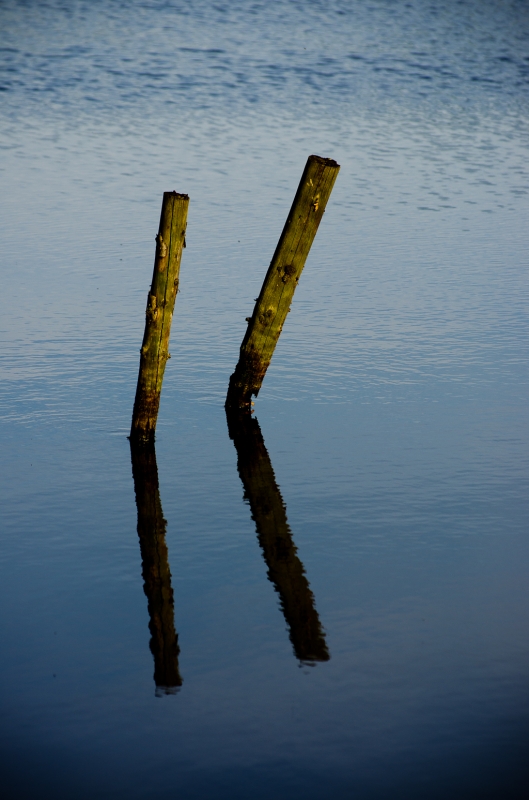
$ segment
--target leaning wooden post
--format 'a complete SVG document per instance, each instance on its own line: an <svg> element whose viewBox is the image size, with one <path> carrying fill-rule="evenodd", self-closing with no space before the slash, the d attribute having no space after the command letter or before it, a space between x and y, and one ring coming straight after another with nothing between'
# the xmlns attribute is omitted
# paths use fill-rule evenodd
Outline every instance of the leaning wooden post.
<svg viewBox="0 0 529 800"><path fill-rule="evenodd" d="M147 302L145 331L141 350L139 374L133 413L130 438L135 441L142 442L154 441L155 430L166 363L170 356L168 350L172 318L179 281L179 275L182 251L185 246L185 236L189 199L188 195L171 192L164 192L159 229L156 239L156 251L152 282Z"/></svg>
<svg viewBox="0 0 529 800"><path fill-rule="evenodd" d="M288 217L267 273L241 346L239 361L230 379L226 402L226 408L250 408L252 395L257 396L271 359L292 301L295 290L329 198L340 167L334 160L311 155L308 160Z"/></svg>

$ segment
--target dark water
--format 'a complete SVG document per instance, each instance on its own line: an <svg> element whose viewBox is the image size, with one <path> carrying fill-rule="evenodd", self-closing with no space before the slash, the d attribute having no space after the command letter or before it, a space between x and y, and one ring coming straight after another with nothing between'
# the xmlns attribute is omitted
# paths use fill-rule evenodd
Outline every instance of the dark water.
<svg viewBox="0 0 529 800"><path fill-rule="evenodd" d="M1 678L0 757L2 798L106 798L525 798L529 791L529 542L528 285L529 5L523 0L266 2L2 2L0 6L1 302ZM229 431L222 404L242 336L308 154L336 158L342 168L256 406L256 422ZM127 440L162 191L190 193L189 223L154 454L133 461Z"/></svg>

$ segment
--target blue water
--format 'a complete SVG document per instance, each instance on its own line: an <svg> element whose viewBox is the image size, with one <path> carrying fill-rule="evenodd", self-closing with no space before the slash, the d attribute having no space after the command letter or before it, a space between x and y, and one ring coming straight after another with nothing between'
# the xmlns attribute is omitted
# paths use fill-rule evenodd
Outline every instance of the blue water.
<svg viewBox="0 0 529 800"><path fill-rule="evenodd" d="M0 785L5 798L343 799L348 798L525 798L529 792L529 530L528 209L529 197L529 5L522 0L266 2L99 2L3 0L0 4L0 239L2 243L0 337L1 536ZM246 325L306 161L311 152L337 160L342 167L255 409L273 481L267 499L283 504L289 524L280 541L295 544L330 659L304 659L288 618L226 423L223 401ZM172 189L190 194L189 223L157 432L156 456L172 590L181 687L155 683L151 637L153 600L145 592L128 434L162 193Z"/></svg>

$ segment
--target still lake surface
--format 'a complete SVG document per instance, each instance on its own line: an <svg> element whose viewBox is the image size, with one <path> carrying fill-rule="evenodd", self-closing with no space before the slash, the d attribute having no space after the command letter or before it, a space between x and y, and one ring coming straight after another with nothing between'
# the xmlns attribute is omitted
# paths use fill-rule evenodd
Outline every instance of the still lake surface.
<svg viewBox="0 0 529 800"><path fill-rule="evenodd" d="M264 798L522 798L529 793L529 318L528 244L529 170L529 5L522 0L396 0L127 2L2 0L0 5L1 289L1 536L0 779L4 798ZM230 440L223 403L246 323L310 153L338 160L341 170L255 409L256 422ZM157 433L157 479L153 463L132 468L128 437L162 193L171 189L191 195L188 228Z"/></svg>

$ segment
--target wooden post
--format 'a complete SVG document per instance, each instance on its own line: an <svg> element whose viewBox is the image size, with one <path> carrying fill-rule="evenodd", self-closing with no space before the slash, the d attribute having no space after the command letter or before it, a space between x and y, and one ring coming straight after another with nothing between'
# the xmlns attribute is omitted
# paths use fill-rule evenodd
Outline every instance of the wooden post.
<svg viewBox="0 0 529 800"><path fill-rule="evenodd" d="M156 251L152 282L147 302L145 331L141 351L139 374L133 413L130 439L141 442L154 441L155 430L166 363L170 356L168 349L172 318L179 281L179 275L182 250L185 245L185 236L189 199L187 195L174 192L164 192L159 229L156 239Z"/></svg>
<svg viewBox="0 0 529 800"><path fill-rule="evenodd" d="M272 467L257 420L246 412L226 409L229 434L235 445L238 458L237 464L245 495L250 504L252 517L255 522L258 538L268 570L268 577L279 594L280 602L296 657L303 663L311 665L315 662L329 661L330 657L310 586L306 577L303 565L298 556L286 515L286 509Z"/></svg>
<svg viewBox="0 0 529 800"><path fill-rule="evenodd" d="M285 321L298 282L329 198L340 167L334 160L311 155L308 160L292 206L257 300L241 346L239 361L230 379L226 402L226 408L250 408L252 395L257 396Z"/></svg>
<svg viewBox="0 0 529 800"><path fill-rule="evenodd" d="M137 529L142 560L142 571L144 582L144 591L148 601L149 627L151 634L150 647L154 660L154 678L157 695L166 694L175 694L182 683L178 660L179 653L178 638L174 623L174 600L165 534L166 524L161 505L155 449L153 442L143 445L131 441L131 456L137 511Z"/></svg>

